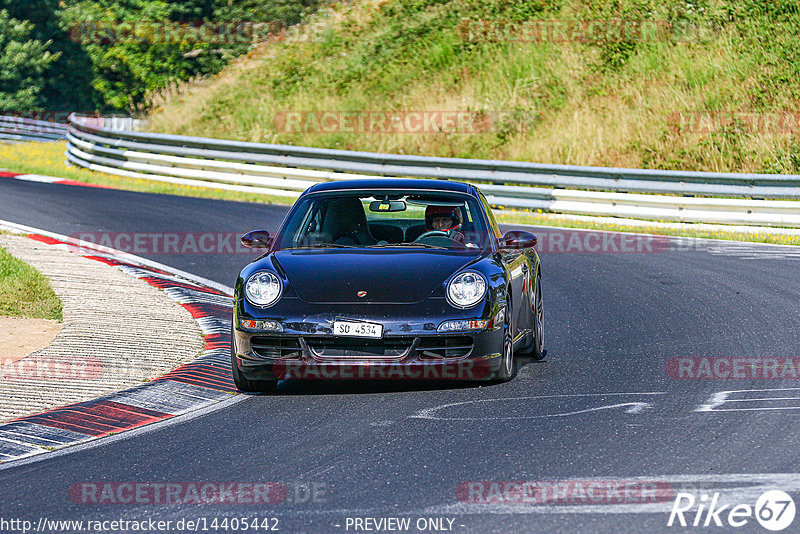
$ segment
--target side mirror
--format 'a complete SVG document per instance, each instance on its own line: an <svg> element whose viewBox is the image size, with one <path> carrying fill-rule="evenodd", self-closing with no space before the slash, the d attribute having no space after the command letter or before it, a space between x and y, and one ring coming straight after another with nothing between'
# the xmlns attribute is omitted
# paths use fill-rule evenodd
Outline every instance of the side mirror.
<svg viewBox="0 0 800 534"><path fill-rule="evenodd" d="M535 247L538 241L535 235L529 232L523 231L513 230L506 233L501 239L499 245L501 250L517 250L531 248Z"/></svg>
<svg viewBox="0 0 800 534"><path fill-rule="evenodd" d="M273 242L273 239L267 231L263 230L254 230L243 235L240 240L242 245L248 248L270 248Z"/></svg>

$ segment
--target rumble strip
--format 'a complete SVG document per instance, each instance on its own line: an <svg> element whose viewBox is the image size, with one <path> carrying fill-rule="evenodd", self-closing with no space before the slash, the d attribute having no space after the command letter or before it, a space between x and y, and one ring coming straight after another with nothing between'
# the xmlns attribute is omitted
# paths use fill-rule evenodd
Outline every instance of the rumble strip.
<svg viewBox="0 0 800 534"><path fill-rule="evenodd" d="M68 179L59 178L41 175L29 174L23 174L4 171L0 171L0 178L10 178L19 180L46 183L52 183L66 185L75 185L79 186L100 188L107 189L115 189L111 187Z"/></svg>
<svg viewBox="0 0 800 534"><path fill-rule="evenodd" d="M121 257L113 253L77 247L65 241L37 234L27 234L27 237L52 246L66 248L83 256L118 268L160 289L190 312L204 334L205 348L198 358L154 380L91 400L58 408L42 413L23 417L0 425L0 463L41 454L54 449L85 442L177 416L203 408L229 398L238 392L232 380L229 359L231 296L224 291L152 266L141 264L128 255Z"/></svg>

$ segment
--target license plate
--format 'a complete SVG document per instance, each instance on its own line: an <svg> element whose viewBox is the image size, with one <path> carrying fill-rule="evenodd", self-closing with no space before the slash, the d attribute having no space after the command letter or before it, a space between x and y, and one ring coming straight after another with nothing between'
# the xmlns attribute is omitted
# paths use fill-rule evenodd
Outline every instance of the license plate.
<svg viewBox="0 0 800 534"><path fill-rule="evenodd" d="M333 334L337 336L362 337L371 338L381 338L383 331L383 325L379 324L363 322L343 321L333 321Z"/></svg>

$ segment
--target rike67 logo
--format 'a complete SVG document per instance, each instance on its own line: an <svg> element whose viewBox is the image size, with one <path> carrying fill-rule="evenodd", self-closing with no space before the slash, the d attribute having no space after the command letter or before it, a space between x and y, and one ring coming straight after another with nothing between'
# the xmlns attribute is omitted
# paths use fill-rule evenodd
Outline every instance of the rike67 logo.
<svg viewBox="0 0 800 534"><path fill-rule="evenodd" d="M742 503L733 505L729 504L719 505L720 493L716 491L713 495L701 494L697 499L694 494L681 492L677 493L667 525L702 527L712 526L733 528L744 527L754 518L764 528L771 531L782 531L789 527L793 522L796 512L795 504L791 496L781 490L771 490L762 494L753 505Z"/></svg>

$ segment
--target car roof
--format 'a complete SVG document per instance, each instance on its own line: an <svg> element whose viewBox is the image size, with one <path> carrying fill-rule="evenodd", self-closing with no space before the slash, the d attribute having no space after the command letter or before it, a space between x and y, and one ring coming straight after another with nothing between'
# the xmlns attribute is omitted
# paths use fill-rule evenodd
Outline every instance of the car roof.
<svg viewBox="0 0 800 534"><path fill-rule="evenodd" d="M329 191L354 190L395 189L426 190L467 193L474 195L474 189L472 185L460 182L442 180L403 178L366 178L360 179L318 183L308 189L306 193Z"/></svg>

